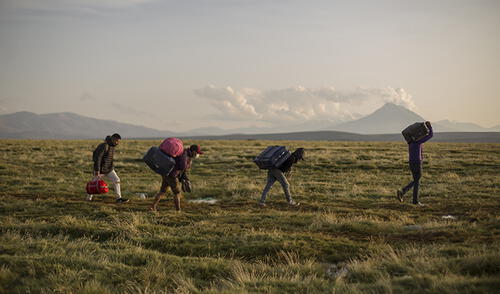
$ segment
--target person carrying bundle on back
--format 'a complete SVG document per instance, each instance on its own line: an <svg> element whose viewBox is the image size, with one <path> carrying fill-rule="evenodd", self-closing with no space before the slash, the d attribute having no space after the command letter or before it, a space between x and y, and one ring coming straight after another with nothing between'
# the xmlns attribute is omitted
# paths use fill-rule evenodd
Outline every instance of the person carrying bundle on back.
<svg viewBox="0 0 500 294"><path fill-rule="evenodd" d="M167 187L169 187L174 195L174 204L175 208L179 213L181 210L181 181L188 180L187 178L186 171L191 167L192 159L199 157L199 155L204 153L201 150L200 145L192 145L187 149L182 149L180 155L174 157L175 165L169 174L162 174L162 182L160 190L156 195L152 205L151 204L150 210L155 212L162 196L166 194ZM159 147L163 150L162 146Z"/></svg>
<svg viewBox="0 0 500 294"><path fill-rule="evenodd" d="M267 178L267 183L264 189L260 201L258 205L265 206L266 197L271 188L276 181L280 183L284 191L286 199L289 205L294 206L299 206L300 203L293 201L290 191L290 186L287 177L289 178L291 174L292 166L300 160L303 160L304 156L304 148L297 148L294 152L290 154L284 147L280 146L270 146L259 156L254 160L257 165L262 169L268 169ZM266 157L266 151L275 152L269 148L275 148L278 153L284 153L275 147L282 148L287 152L289 156L281 163L279 158L270 160L275 160L279 163L268 166L261 165L258 161L261 157Z"/></svg>
<svg viewBox="0 0 500 294"><path fill-rule="evenodd" d="M403 188L397 190L396 195L399 201L403 203L403 196L413 187L413 204L420 206L424 206L419 200L419 189L420 179L422 175L423 151L422 144L430 140L433 136L433 130L430 122L426 121L421 127L427 127L427 134L419 137L420 138L410 138L411 136L406 134L405 131L413 126L409 127L403 131L403 134L408 143L409 159L409 165L411 173L412 173L413 181Z"/></svg>

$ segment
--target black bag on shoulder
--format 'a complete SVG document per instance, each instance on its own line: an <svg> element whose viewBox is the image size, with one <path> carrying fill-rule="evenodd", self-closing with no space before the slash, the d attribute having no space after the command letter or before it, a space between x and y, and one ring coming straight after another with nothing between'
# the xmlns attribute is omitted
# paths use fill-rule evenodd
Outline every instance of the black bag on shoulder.
<svg viewBox="0 0 500 294"><path fill-rule="evenodd" d="M290 151L284 146L278 146L269 146L263 151L253 160L256 165L261 169L266 169L279 168L291 155Z"/></svg>
<svg viewBox="0 0 500 294"><path fill-rule="evenodd" d="M429 129L425 123L423 122L417 122L413 124L412 124L405 128L402 132L402 134L408 144L419 140L429 134Z"/></svg>
<svg viewBox="0 0 500 294"><path fill-rule="evenodd" d="M168 175L172 171L175 166L175 159L163 152L159 147L153 146L148 151L143 158L144 161L152 170L161 175Z"/></svg>

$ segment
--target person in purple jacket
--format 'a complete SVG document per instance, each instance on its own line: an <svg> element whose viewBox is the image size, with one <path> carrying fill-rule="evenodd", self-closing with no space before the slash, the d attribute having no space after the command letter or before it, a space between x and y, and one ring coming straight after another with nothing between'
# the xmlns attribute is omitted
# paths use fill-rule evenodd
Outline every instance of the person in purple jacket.
<svg viewBox="0 0 500 294"><path fill-rule="evenodd" d="M174 204L175 208L179 213L181 210L181 186L180 181L183 176L187 179L186 172L191 166L192 159L199 157L199 155L204 153L201 150L200 145L191 145L190 148L184 150L180 156L174 158L176 163L172 171L167 175L162 175L162 182L160 190L155 197L154 201L150 208L150 210L155 212L162 196L165 195L167 188L170 187L174 196Z"/></svg>
<svg viewBox="0 0 500 294"><path fill-rule="evenodd" d="M430 121L425 122L429 130L428 134L422 138L414 142L410 142L408 145L409 149L409 165L411 173L412 173L413 181L403 188L397 190L397 197L400 202L403 202L403 196L413 187L413 204L421 206L423 205L419 200L419 182L422 175L423 151L422 144L426 142L433 137L433 131Z"/></svg>

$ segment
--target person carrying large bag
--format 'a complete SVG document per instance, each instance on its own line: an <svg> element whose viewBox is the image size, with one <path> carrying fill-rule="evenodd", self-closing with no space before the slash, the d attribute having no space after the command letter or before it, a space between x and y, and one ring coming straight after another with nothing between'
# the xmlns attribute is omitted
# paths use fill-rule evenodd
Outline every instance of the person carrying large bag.
<svg viewBox="0 0 500 294"><path fill-rule="evenodd" d="M404 136L408 143L409 161L409 166L412 176L413 180L407 185L401 189L396 190L396 196L399 201L403 203L403 197L409 190L413 188L413 204L420 206L424 206L419 200L419 192L420 180L422 175L423 169L423 148L422 144L430 140L433 136L433 130L430 122L426 121L425 123L421 123L421 128L425 129L422 131L425 135L411 136ZM405 135L405 132L408 128L403 131L403 135ZM417 129L415 132L419 133Z"/></svg>
<svg viewBox="0 0 500 294"><path fill-rule="evenodd" d="M199 157L200 154L203 154L199 145L192 145L187 149L183 149L179 152L177 147L168 146L167 139L173 144L178 144L179 140L172 140L172 138L167 138L160 146L160 150L167 150L170 154L168 155L177 155L173 158L175 161L175 165L171 171L167 174L162 174L162 182L160 190L156 195L154 200L150 208L150 210L155 212L162 196L165 195L167 189L169 186L174 196L174 204L176 211L181 212L181 180L187 180L186 171L191 168L192 159ZM177 150L175 152L171 150Z"/></svg>
<svg viewBox="0 0 500 294"><path fill-rule="evenodd" d="M267 177L267 182L260 199L259 206L265 206L266 196L276 181L280 183L283 189L288 204L292 206L297 206L301 204L294 201L291 196L289 183L287 179L291 173L292 166L296 163L304 158L304 148L298 148L292 154L282 146L270 146L254 159L254 161L259 167L259 168L268 170Z"/></svg>

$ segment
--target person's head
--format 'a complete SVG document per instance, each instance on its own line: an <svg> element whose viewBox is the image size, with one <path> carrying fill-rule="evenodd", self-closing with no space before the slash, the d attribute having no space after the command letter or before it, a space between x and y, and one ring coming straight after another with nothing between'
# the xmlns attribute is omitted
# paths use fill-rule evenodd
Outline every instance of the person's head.
<svg viewBox="0 0 500 294"><path fill-rule="evenodd" d="M114 133L116 134L111 135L111 140L112 142L115 146L118 145L121 139L121 137L118 133Z"/></svg>
<svg viewBox="0 0 500 294"><path fill-rule="evenodd" d="M200 145L191 145L189 148L188 155L191 157L195 158L199 157L200 154L203 154L203 150L202 152L201 149Z"/></svg>
<svg viewBox="0 0 500 294"><path fill-rule="evenodd" d="M304 148L297 148L293 153L294 156L299 160L303 160L304 158L305 153Z"/></svg>

